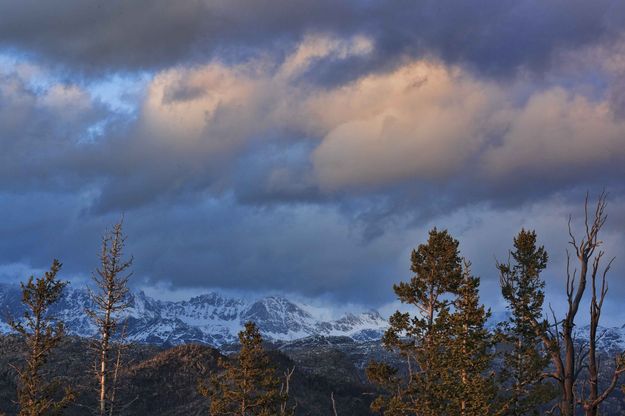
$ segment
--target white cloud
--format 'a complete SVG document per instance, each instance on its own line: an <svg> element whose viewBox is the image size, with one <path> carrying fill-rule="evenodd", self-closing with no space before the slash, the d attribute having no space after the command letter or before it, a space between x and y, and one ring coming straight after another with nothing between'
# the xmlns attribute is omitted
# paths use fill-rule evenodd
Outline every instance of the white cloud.
<svg viewBox="0 0 625 416"><path fill-rule="evenodd" d="M390 72L367 75L345 85L326 87L308 83L296 76L310 69L315 61L322 58L342 59L346 56L370 53L371 44L365 37L341 40L323 36L308 36L279 66L263 57L233 67L217 61L199 67L171 69L157 74L149 85L140 118L140 130L147 139L146 145L159 143L194 160L233 160L251 144L267 138L283 138L286 147L290 138L310 137L318 141L311 158L315 184L326 193L355 188L382 187L410 180L432 183L470 177L491 182L502 182L522 170L546 171L559 170L566 176L569 168L587 168L625 158L625 124L613 115L608 97L588 97L586 85L567 90L561 87L538 89L525 82L506 84L480 79L461 69L425 60L413 60Z"/></svg>
<svg viewBox="0 0 625 416"><path fill-rule="evenodd" d="M484 168L489 176L499 177L520 171L539 173L547 173L552 172L556 175L566 174L572 170L591 169L616 160L625 161L625 121L615 118L607 101L593 101L581 95L565 91L561 88L556 88L535 93L522 108L516 110L502 139L501 143L488 149L483 156Z"/></svg>
<svg viewBox="0 0 625 416"><path fill-rule="evenodd" d="M502 95L494 86L471 79L460 71L418 60L387 74L373 75L314 99L311 104L313 113L322 114L321 118L327 122L330 129L313 155L314 165L321 185L326 189L332 190L350 186L387 184L411 178L427 180L448 178L464 169L466 160L479 151L487 137L487 133L499 125Z"/></svg>

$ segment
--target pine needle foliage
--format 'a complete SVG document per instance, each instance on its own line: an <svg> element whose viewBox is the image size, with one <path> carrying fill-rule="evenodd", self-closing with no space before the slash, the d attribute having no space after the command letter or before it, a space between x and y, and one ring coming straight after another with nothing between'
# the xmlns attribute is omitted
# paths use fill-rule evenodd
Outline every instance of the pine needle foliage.
<svg viewBox="0 0 625 416"><path fill-rule="evenodd" d="M200 383L199 390L201 394L210 399L210 416L228 415L235 416L274 416L283 414L286 416L292 412L283 405L288 398L280 381L276 374L276 370L271 364L268 356L262 345L262 336L254 323L246 322L244 330L239 333L240 351L232 360L222 359L219 364L223 371L213 374L208 383Z"/></svg>
<svg viewBox="0 0 625 416"><path fill-rule="evenodd" d="M491 370L493 338L485 325L491 314L479 301L479 289L480 279L471 274L469 262L465 262L461 282L458 288L456 297L453 302L454 310L449 316L445 310L440 318L442 322L448 321L448 338L446 348L448 374L446 382L452 391L448 395L447 414L451 415L472 416L480 416L492 414L496 410L493 404L496 393L496 389L494 375Z"/></svg>
<svg viewBox="0 0 625 416"><path fill-rule="evenodd" d="M390 327L384 334L383 343L386 348L400 354L407 362L407 374L403 374L386 363L372 362L367 369L367 377L387 392L373 401L371 409L386 416L414 415L418 416L469 415L489 415L494 389L491 375L486 373L490 363L490 336L484 326L489 314L479 303L478 294L479 279L470 275L468 264L461 258L458 247L459 243L445 231L439 231L435 228L430 232L427 244L421 244L411 255L413 276L409 282L402 282L394 286L394 290L400 301L415 308L416 315L398 311L389 318Z"/></svg>
<svg viewBox="0 0 625 416"><path fill-rule="evenodd" d="M13 320L9 323L13 330L19 333L25 340L27 352L25 365L20 368L16 368L19 377L17 394L19 409L19 416L37 416L58 415L74 399L72 391L68 386L64 386L57 378L50 379L45 367L51 353L60 343L64 335L64 324L49 313L50 307L60 299L63 290L67 283L56 279L62 265L58 260L54 260L49 271L45 273L43 277L35 278L31 276L26 283L21 283L22 297L22 302L26 309L21 321Z"/></svg>
<svg viewBox="0 0 625 416"><path fill-rule="evenodd" d="M508 348L504 350L502 370L499 376L501 388L502 415L512 416L539 415L541 407L555 398L557 394L552 383L544 383L543 374L549 363L550 358L543 346L539 333L546 331L547 323L543 317L544 288L545 284L540 275L547 265L548 254L543 246L537 246L537 237L536 232L522 229L513 240L514 248L507 263L498 263L502 294L507 303L511 315L509 319L499 325L497 339Z"/></svg>

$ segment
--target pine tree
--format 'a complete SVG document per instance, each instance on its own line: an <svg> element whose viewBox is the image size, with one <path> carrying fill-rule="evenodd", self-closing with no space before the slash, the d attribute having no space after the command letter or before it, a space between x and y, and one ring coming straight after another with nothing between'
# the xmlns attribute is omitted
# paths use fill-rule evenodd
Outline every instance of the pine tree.
<svg viewBox="0 0 625 416"><path fill-rule="evenodd" d="M472 275L470 271L470 264L465 262L462 279L457 292L457 296L453 303L454 307L453 313L447 317L446 310L441 317L443 321L448 320L449 338L447 356L449 370L447 384L455 388L448 395L449 402L447 414L465 416L480 416L492 414L496 390L494 377L491 370L492 358L492 337L485 325L491 314L479 302L479 278Z"/></svg>
<svg viewBox="0 0 625 416"><path fill-rule="evenodd" d="M537 247L537 237L535 232L522 229L514 239L514 250L510 254L514 263L498 264L502 294L508 305L507 307L511 314L509 320L501 324L497 336L510 349L503 353L503 363L500 379L502 387L502 403L501 414L513 416L532 415L540 415L540 407L554 398L553 385L543 382L542 375L549 362L549 356L542 347L540 338L536 331L536 323L544 330L547 324L543 319L544 283L539 274L547 267L548 255L543 246Z"/></svg>
<svg viewBox="0 0 625 416"><path fill-rule="evenodd" d="M200 384L199 389L200 393L210 399L210 415L215 416L221 415L244 416L274 416L289 411L284 404L288 398L285 394L285 389L281 387L281 383L276 374L276 370L270 363L269 357L262 346L262 338L258 329L254 323L246 322L244 331L239 332L240 352L231 360L220 360L220 367L224 370L212 375L208 384Z"/></svg>
<svg viewBox="0 0 625 416"><path fill-rule="evenodd" d="M449 400L450 386L448 377L451 363L442 352L449 348L448 318L450 313L450 296L458 293L463 280L462 261L458 249L458 241L452 238L447 232L434 229L430 232L427 244L421 244L411 255L411 271L415 273L409 282L402 282L394 286L394 290L400 301L415 307L419 315L413 316L397 311L389 319L389 329L384 333L383 344L387 349L398 352L407 362L408 373L405 378L398 374L397 370L383 363L371 363L367 371L369 379L385 388L388 394L379 397L372 403L372 409L382 413L386 416L403 415L436 416L447 414Z"/></svg>
<svg viewBox="0 0 625 416"><path fill-rule="evenodd" d="M100 336L96 349L97 353L97 365L95 370L99 389L97 414L101 416L113 414L115 403L115 394L117 375L121 359L121 345L118 349L114 362L111 352L116 334L121 313L127 308L128 280L132 273L127 273L132 263L132 257L125 261L123 253L125 241L121 220L103 237L100 255L100 266L92 276L97 291L89 293L95 308L86 311L95 324L99 328Z"/></svg>
<svg viewBox="0 0 625 416"><path fill-rule="evenodd" d="M50 354L60 343L64 335L64 324L49 313L49 309L61 296L66 283L57 279L57 275L61 268L61 264L58 260L54 260L50 269L43 277L34 279L32 275L26 283L21 283L22 295L22 302L26 308L22 320L18 321L14 320L9 323L12 328L24 337L27 349L26 365L17 370L19 375L18 392L19 416L40 416L57 414L73 400L73 394L70 388L61 384L58 379L46 380L45 367Z"/></svg>

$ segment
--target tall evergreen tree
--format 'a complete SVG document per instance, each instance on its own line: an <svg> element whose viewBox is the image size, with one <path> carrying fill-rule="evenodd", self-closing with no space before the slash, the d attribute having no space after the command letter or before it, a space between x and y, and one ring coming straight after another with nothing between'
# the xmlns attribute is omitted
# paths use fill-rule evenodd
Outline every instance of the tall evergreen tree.
<svg viewBox="0 0 625 416"><path fill-rule="evenodd" d="M286 390L282 387L275 368L271 366L269 358L262 345L262 338L258 329L254 323L246 322L244 331L239 332L240 351L233 360L219 360L223 371L213 374L208 384L200 384L199 389L201 394L210 399L210 415L215 416L223 415L242 416L274 416L289 412L284 404L288 398L285 394Z"/></svg>
<svg viewBox="0 0 625 416"><path fill-rule="evenodd" d="M430 416L487 414L492 383L484 372L488 365L488 332L483 328L488 315L479 303L477 295L478 281L464 266L458 248L459 243L446 232L433 229L426 244L421 244L411 255L411 269L415 274L409 282L402 282L393 287L400 301L415 307L418 315L398 311L389 318L390 327L384 335L383 342L386 348L397 352L407 361L407 374L405 378L395 369L384 363L371 363L367 370L368 379L384 388L388 394L379 397L372 403L372 409L387 416L404 415ZM467 363L468 359L475 364Z"/></svg>
<svg viewBox="0 0 625 416"><path fill-rule="evenodd" d="M24 338L27 350L25 367L17 368L19 377L18 384L18 394L19 416L41 416L59 414L61 410L73 400L73 394L68 386L64 386L56 379L47 379L45 368L48 359L51 353L60 343L64 335L64 328L63 323L50 314L49 309L61 296L66 283L57 279L57 275L61 268L61 264L58 260L54 260L50 269L44 276L35 279L32 275L26 283L21 283L22 295L22 303L26 308L22 320L12 320L9 325Z"/></svg>
<svg viewBox="0 0 625 416"><path fill-rule="evenodd" d="M543 373L549 362L549 356L542 346L541 339L536 330L537 324L541 332L546 331L547 323L543 320L544 282L540 275L547 265L548 255L544 247L536 244L537 237L535 232L522 229L513 241L514 249L510 254L511 260L504 264L498 262L502 295L508 304L507 308L511 314L510 318L499 326L498 337L508 348L503 354L503 364L500 376L502 405L501 414L510 416L539 415L541 406L555 398L552 384L543 382Z"/></svg>
<svg viewBox="0 0 625 416"><path fill-rule="evenodd" d="M493 403L495 398L495 381L491 370L492 356L491 350L492 344L491 334L485 326L490 314L479 301L479 290L480 279L471 274L469 262L465 262L462 280L459 286L457 296L453 303L454 311L449 317L449 341L447 354L449 373L448 385L455 386L454 392L449 395L449 410L447 414L465 416L481 416L491 414L494 409Z"/></svg>

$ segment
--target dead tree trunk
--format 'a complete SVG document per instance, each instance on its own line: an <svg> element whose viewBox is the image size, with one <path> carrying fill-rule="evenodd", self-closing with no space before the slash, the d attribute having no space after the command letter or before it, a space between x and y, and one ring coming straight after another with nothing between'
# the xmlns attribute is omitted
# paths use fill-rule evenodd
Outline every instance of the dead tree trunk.
<svg viewBox="0 0 625 416"><path fill-rule="evenodd" d="M290 380L295 370L295 366L290 369L287 369L284 373L284 381L281 386L280 391L280 396L281 400L280 407L280 416L288 416L293 415L295 410L295 405L293 408L289 409L288 405L290 388Z"/></svg>
<svg viewBox="0 0 625 416"><path fill-rule="evenodd" d="M334 416L338 416L337 409L336 410L336 405L334 397L334 393L332 391L331 393L331 401L332 405L333 413Z"/></svg>
<svg viewBox="0 0 625 416"><path fill-rule="evenodd" d="M95 284L95 292L91 292L91 299L94 305L93 309L87 311L100 331L100 340L98 346L98 363L96 369L96 374L98 381L98 408L96 414L104 416L108 413L112 414L114 396L110 384L109 376L111 372L110 363L111 359L110 354L111 344L115 336L121 312L127 308L128 280L132 273L127 273L127 269L131 266L133 259L123 260L123 251L125 243L125 238L122 232L122 222L120 221L102 238L102 247L100 255L100 266L93 275L93 280Z"/></svg>
<svg viewBox="0 0 625 416"><path fill-rule="evenodd" d="M613 391L620 375L625 369L622 362L622 355L616 358L616 363L610 384L603 391L599 389L597 347L597 330L604 299L607 293L607 284L606 277L612 262L610 261L601 275L601 286L597 292L597 280L599 276L600 265L604 252L598 249L603 243L599 238L599 234L607 218L605 211L607 203L606 194L602 193L599 198L593 215L589 214L588 195L585 201L584 235L580 241L576 239L571 229L571 223L569 219L569 230L570 242L578 263L578 268L571 268L571 256L567 254L567 269L566 296L568 307L562 323L562 330L558 333L557 328L553 336L561 338L557 345L563 347L564 364L558 371L558 377L562 382L562 396L560 410L563 415L574 416L577 406L581 405L586 415L597 416L599 406ZM589 282L591 287L590 324L590 338L587 351L576 351L574 336L575 319L583 296ZM587 397L577 381L585 366L588 370L588 378L583 384L589 386Z"/></svg>
<svg viewBox="0 0 625 416"><path fill-rule="evenodd" d="M596 348L597 334L603 303L608 290L606 278L608 272L614 259L610 260L604 270L600 274L600 262L605 253L601 250L594 258L591 269L591 292L590 315L590 329L588 363L588 382L589 388L587 397L582 397L582 405L586 416L597 416L600 405L612 392L615 388L621 373L625 372L625 364L623 361L623 352L615 359L615 364L610 383L601 392L599 384L599 366ZM597 282L599 273L601 279L599 291L597 291Z"/></svg>
<svg viewBox="0 0 625 416"><path fill-rule="evenodd" d="M551 325L533 320L532 324L550 356L554 369L552 373L546 374L558 383L561 393L558 407L562 416L574 416L577 407L581 406L587 416L597 416L599 406L613 391L621 374L625 371L624 357L622 353L615 359L615 366L610 383L602 391L599 387L597 347L597 330L604 300L608 289L606 277L612 262L600 273L600 264L604 253L598 249L602 244L599 234L606 220L606 193L601 193L593 214L589 214L588 195L585 201L585 216L584 220L585 230L583 238L579 241L574 236L569 218L569 242L573 249L578 263L577 268L571 265L571 256L567 249L567 268L566 291L567 308L563 320L558 320L552 310L553 321ZM581 349L577 350L574 335L575 322L583 296L589 283L591 287L590 324L590 338L587 352ZM581 389L578 380L584 368L588 368L588 379L583 384L589 386L588 393ZM597 279L601 279L599 289L597 285Z"/></svg>

